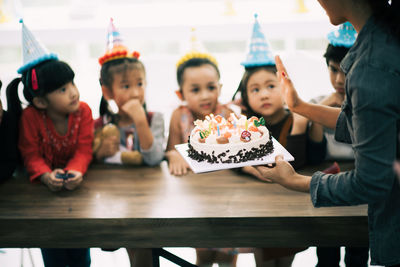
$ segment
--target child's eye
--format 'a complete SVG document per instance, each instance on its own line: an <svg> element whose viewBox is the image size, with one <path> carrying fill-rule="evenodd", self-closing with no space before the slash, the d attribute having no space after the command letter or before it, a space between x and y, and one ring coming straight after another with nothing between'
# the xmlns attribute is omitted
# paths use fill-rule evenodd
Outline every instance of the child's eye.
<svg viewBox="0 0 400 267"><path fill-rule="evenodd" d="M252 91L250 92L254 93L258 93L259 92L259 88L254 88L250 90Z"/></svg>
<svg viewBox="0 0 400 267"><path fill-rule="evenodd" d="M338 71L338 69L332 66L330 66L330 71L333 73L337 73Z"/></svg>
<svg viewBox="0 0 400 267"><path fill-rule="evenodd" d="M123 85L122 88L125 89L129 89L129 85L127 84L125 85Z"/></svg>
<svg viewBox="0 0 400 267"><path fill-rule="evenodd" d="M211 92L212 91L216 89L216 86L208 86L208 88Z"/></svg>
<svg viewBox="0 0 400 267"><path fill-rule="evenodd" d="M142 87L143 85L142 81L141 83L140 81L137 85L139 86L137 87Z"/></svg>
<svg viewBox="0 0 400 267"><path fill-rule="evenodd" d="M272 85L268 85L267 88L267 89L271 89L271 90L275 88L275 85L271 84Z"/></svg>
<svg viewBox="0 0 400 267"><path fill-rule="evenodd" d="M62 93L66 92L66 88L64 86L62 89L61 87L58 91L61 93Z"/></svg>
<svg viewBox="0 0 400 267"><path fill-rule="evenodd" d="M199 88L195 87L196 88L192 88L191 91L191 92L196 93L198 93L200 91Z"/></svg>

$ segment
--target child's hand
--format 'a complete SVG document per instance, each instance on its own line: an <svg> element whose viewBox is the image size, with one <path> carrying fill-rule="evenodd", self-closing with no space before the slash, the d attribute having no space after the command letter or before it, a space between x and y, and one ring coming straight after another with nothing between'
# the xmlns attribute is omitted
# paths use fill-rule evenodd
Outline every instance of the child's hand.
<svg viewBox="0 0 400 267"><path fill-rule="evenodd" d="M180 154L175 150L172 150L167 152L167 156L169 163L169 170L172 175L176 175L179 176L187 174L187 173L190 168L189 166Z"/></svg>
<svg viewBox="0 0 400 267"><path fill-rule="evenodd" d="M303 102L298 95L298 94L293 84L288 75L284 65L283 64L279 56L275 56L275 60L277 69L277 76L281 86L282 94L289 109L293 111L295 111L298 106Z"/></svg>
<svg viewBox="0 0 400 267"><path fill-rule="evenodd" d="M62 178L56 178L56 176L59 172L59 174L64 174L64 171L61 169L56 169L49 173L48 172L43 174L42 174L40 178L41 182L47 185L50 190L54 192L59 191L62 189L63 183L64 182Z"/></svg>
<svg viewBox="0 0 400 267"><path fill-rule="evenodd" d="M260 180L270 183L272 183L272 181L270 179L266 178L264 178L260 172L255 168L252 166L246 166L242 168L242 170L243 172L251 175L259 179Z"/></svg>
<svg viewBox="0 0 400 267"><path fill-rule="evenodd" d="M74 176L65 180L64 181L64 187L68 190L72 190L79 186L83 180L83 177L81 172L72 170L70 170L69 169L68 174L73 174Z"/></svg>
<svg viewBox="0 0 400 267"><path fill-rule="evenodd" d="M344 100L344 95L336 92L334 92L322 100L319 104L320 104L333 107L341 107L342 104Z"/></svg>
<svg viewBox="0 0 400 267"><path fill-rule="evenodd" d="M101 143L99 148L98 149L96 154L96 158L99 160L101 160L107 157L110 157L114 155L119 151L119 147L120 141L116 136L109 136L111 137L104 138Z"/></svg>
<svg viewBox="0 0 400 267"><path fill-rule="evenodd" d="M143 107L141 103L138 99L131 99L125 103L121 108L122 111L127 114L132 118L135 123L137 123L139 119L146 119L145 112Z"/></svg>

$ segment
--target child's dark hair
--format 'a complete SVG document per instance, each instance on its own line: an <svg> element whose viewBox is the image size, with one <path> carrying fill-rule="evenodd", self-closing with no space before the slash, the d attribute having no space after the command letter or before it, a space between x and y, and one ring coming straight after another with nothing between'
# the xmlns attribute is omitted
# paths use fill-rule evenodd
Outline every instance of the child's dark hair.
<svg viewBox="0 0 400 267"><path fill-rule="evenodd" d="M249 117L253 116L257 116L260 114L257 114L253 111L249 105L247 90L247 86L249 78L255 73L259 71L260 70L264 70L273 74L276 75L277 69L275 65L267 65L263 66L259 66L246 68L238 87L231 100L235 100L237 93L240 93L241 101L242 99L242 105L247 109L241 113Z"/></svg>
<svg viewBox="0 0 400 267"><path fill-rule="evenodd" d="M389 0L367 0L376 19L389 30L393 36L398 37L396 38L400 43L400 0L391 0L389 5Z"/></svg>
<svg viewBox="0 0 400 267"><path fill-rule="evenodd" d="M328 44L325 54L322 56L324 56L326 60L326 64L329 65L329 61L333 61L339 63L340 63L345 56L349 50L350 48L345 47L341 46L333 46L332 44Z"/></svg>
<svg viewBox="0 0 400 267"><path fill-rule="evenodd" d="M6 91L8 106L8 111L18 118L22 111L21 102L18 95L18 84L22 81L24 87L23 90L23 94L26 100L32 105L34 97L45 97L47 94L52 92L66 84L73 81L75 74L69 65L63 61L55 60L49 60L40 63L24 72L21 77L13 80L7 87Z"/></svg>
<svg viewBox="0 0 400 267"><path fill-rule="evenodd" d="M142 62L136 58L122 58L118 59L112 60L103 64L100 71L100 84L107 87L111 90L112 88L113 78L115 73L126 73L127 70L136 68L142 70L145 74L145 68ZM106 115L110 117L113 123L116 123L116 117L109 107L107 100L102 96L99 110L100 116ZM145 103L144 106L145 109Z"/></svg>
<svg viewBox="0 0 400 267"><path fill-rule="evenodd" d="M220 72L216 64L209 59L207 58L191 58L180 65L178 66L177 71L177 80L179 87L181 87L183 83L183 75L186 68L193 67L198 67L203 65L208 64L214 67L217 73L219 79L220 77Z"/></svg>

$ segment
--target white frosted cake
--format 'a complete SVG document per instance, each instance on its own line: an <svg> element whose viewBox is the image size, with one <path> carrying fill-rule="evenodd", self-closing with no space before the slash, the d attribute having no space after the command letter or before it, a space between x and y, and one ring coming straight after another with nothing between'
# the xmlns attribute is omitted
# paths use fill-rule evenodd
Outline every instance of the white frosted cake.
<svg viewBox="0 0 400 267"><path fill-rule="evenodd" d="M197 161L206 161L210 163L239 163L259 159L273 152L273 147L272 138L268 130L265 126L265 122L263 118L252 117L248 119L243 114L239 119L232 113L228 119L226 119L219 115L215 116L212 114L203 121L199 120L194 121L195 127L190 134L189 141L189 145L188 156Z"/></svg>

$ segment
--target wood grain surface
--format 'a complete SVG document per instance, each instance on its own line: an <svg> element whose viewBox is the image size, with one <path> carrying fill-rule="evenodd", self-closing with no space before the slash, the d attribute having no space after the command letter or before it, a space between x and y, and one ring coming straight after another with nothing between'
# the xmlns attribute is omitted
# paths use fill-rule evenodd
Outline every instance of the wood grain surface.
<svg viewBox="0 0 400 267"><path fill-rule="evenodd" d="M230 170L176 177L169 174L167 165L164 161L159 167L117 167L102 165L91 166L80 188L74 191L51 192L43 184L30 184L26 176L22 175L12 178L0 184L0 247L180 247L184 246L203 247L302 247L314 245L328 246L339 245L366 246L368 242L367 209L366 205L349 207L314 208L311 203L309 194L294 192L275 184L264 183L253 178ZM305 167L300 173L309 174L327 167L332 163L328 162L320 165ZM354 164L350 162L340 162L342 170L351 169Z"/></svg>

